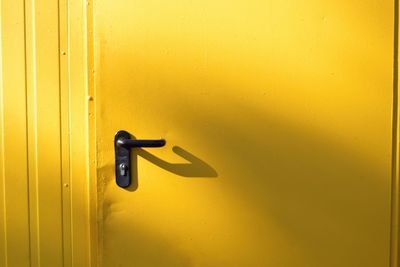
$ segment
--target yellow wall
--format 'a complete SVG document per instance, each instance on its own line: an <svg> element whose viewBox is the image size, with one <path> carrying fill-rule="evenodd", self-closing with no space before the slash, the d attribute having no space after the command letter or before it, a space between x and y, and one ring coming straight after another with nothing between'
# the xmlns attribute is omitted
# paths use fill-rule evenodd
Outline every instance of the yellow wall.
<svg viewBox="0 0 400 267"><path fill-rule="evenodd" d="M82 1L28 0L1 0L1 46L0 165L0 266L89 266L90 262L89 246L87 161L86 64L84 40L86 32L84 20L86 11Z"/></svg>

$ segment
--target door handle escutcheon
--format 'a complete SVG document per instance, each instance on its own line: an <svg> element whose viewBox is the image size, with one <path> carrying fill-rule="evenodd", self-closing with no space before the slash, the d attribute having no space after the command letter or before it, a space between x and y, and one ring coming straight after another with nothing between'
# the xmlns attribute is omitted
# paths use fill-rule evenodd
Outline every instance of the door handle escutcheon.
<svg viewBox="0 0 400 267"><path fill-rule="evenodd" d="M115 160L115 171L116 181L117 185L123 188L128 187L131 183L131 168L132 170L131 161L131 148L146 147L163 147L166 143L165 139L155 140L138 140L132 139L129 133L123 130L119 130L116 134L114 138Z"/></svg>

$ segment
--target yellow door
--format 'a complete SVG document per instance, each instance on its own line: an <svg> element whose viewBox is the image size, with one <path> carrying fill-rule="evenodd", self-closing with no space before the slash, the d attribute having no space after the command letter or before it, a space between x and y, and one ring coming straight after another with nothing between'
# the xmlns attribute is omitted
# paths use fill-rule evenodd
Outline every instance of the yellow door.
<svg viewBox="0 0 400 267"><path fill-rule="evenodd" d="M88 21L89 33L93 30L93 96L94 127L98 218L98 265L105 266L173 267L290 267L380 267L389 266L391 254L391 211L392 169L392 146L396 144L396 128L392 128L393 112L397 107L393 73L394 43L394 2L378 0L333 1L311 0L242 0L238 1L216 0L177 1L154 0L103 0L89 2L94 17ZM158 148L132 148L129 172L132 177L131 185L125 189L116 185L115 170L114 136L118 130L125 130L138 139L166 139L166 146Z"/></svg>

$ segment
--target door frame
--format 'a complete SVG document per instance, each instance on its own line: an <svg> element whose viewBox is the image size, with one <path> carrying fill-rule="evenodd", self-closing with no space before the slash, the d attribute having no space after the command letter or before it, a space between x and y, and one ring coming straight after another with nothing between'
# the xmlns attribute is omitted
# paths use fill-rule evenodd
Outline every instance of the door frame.
<svg viewBox="0 0 400 267"><path fill-rule="evenodd" d="M98 259L97 217L97 189L95 167L95 158L94 107L93 80L94 74L91 70L93 65L92 34L92 0L59 0L60 28L64 27L63 36L60 36L60 43L65 42L68 57L65 71L68 78L68 92L63 100L68 102L68 127L62 130L63 134L69 137L69 154L70 202L71 226L70 230L71 236L71 260L72 266L99 266Z"/></svg>

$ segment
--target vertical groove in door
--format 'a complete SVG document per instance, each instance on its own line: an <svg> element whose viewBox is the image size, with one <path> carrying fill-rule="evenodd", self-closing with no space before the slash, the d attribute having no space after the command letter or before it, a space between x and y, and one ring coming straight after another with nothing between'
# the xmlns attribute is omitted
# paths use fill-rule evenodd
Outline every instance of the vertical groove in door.
<svg viewBox="0 0 400 267"><path fill-rule="evenodd" d="M26 4L26 0L24 0L23 3L23 9L24 25L23 23L24 31L24 58L25 64L24 68L25 88L25 123L26 129L25 133L26 149L27 172L27 190L28 212L28 220L29 242L29 259L30 265L32 265L31 246L31 235L32 237L30 230L31 230L30 225L31 216L30 211L31 213L30 206L30 199L29 192L30 194L29 185L29 144L28 142L29 138L28 129L29 125L28 118L29 113L28 104L28 75L27 70L28 72L27 57L27 27Z"/></svg>
<svg viewBox="0 0 400 267"><path fill-rule="evenodd" d="M3 60L2 56L3 52L3 48L2 41L0 41L0 219L1 217L0 224L0 265L7 266L7 248L6 217L5 192L5 185L4 162L4 111L3 109L4 105L3 82ZM3 40L2 31L3 24L0 18L0 40ZM0 14L4 13L3 12L2 4L0 4Z"/></svg>
<svg viewBox="0 0 400 267"><path fill-rule="evenodd" d="M392 146L392 193L391 238L390 265L392 267L397 267L399 263L399 215L399 167L399 116L398 103L399 99L398 88L398 67L399 23L399 0L394 0L394 37L393 60L393 119Z"/></svg>
<svg viewBox="0 0 400 267"><path fill-rule="evenodd" d="M35 67L36 63L36 59L34 51L36 50L35 43L36 45L35 36L35 0L30 1L28 0L25 5L26 26L26 50L27 66L26 70L27 76L27 95L28 113L27 117L28 123L28 142L29 186L30 219L31 261L31 266L39 266L40 264L39 225L38 206L37 179L37 148L36 135L37 137L36 128L37 115L36 108L36 71Z"/></svg>

